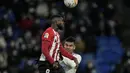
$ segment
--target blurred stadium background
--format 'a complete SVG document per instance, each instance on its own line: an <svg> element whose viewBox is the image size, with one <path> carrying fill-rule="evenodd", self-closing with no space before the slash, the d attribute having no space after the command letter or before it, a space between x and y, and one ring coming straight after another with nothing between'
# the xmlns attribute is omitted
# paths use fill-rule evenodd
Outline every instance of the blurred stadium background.
<svg viewBox="0 0 130 73"><path fill-rule="evenodd" d="M77 47L76 52L82 55L82 61L80 65L77 73L81 73L79 72L86 73L130 73L130 24L130 4L129 0L79 0L79 2L78 6L72 9L65 7L62 0L0 0L0 73L38 73L36 62L37 61L35 60L39 58L40 50L40 37L42 33L49 25L47 19L52 15L58 14L62 14L65 16L66 20L66 24L65 33L60 35L62 35L62 40L69 36L73 36L75 37L77 42L76 45Z"/></svg>

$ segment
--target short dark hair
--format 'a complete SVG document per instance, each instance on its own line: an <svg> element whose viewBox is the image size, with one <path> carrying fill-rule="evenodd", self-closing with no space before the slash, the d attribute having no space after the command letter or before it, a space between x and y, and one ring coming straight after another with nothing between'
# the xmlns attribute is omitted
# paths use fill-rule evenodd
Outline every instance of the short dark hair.
<svg viewBox="0 0 130 73"><path fill-rule="evenodd" d="M74 42L75 44L75 38L71 36L67 38L66 37L65 42Z"/></svg>
<svg viewBox="0 0 130 73"><path fill-rule="evenodd" d="M58 17L64 18L63 17L62 15L54 15L52 16L51 16L50 20L51 20Z"/></svg>
<svg viewBox="0 0 130 73"><path fill-rule="evenodd" d="M56 18L63 18L63 22L64 20L64 19L62 15L55 15L51 16L49 21L51 21L48 23L52 24L53 23L53 19Z"/></svg>

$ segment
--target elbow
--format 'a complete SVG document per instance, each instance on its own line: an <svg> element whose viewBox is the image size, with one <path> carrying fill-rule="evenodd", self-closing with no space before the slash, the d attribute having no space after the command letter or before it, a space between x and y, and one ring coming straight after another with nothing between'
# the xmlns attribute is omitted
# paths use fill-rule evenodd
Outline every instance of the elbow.
<svg viewBox="0 0 130 73"><path fill-rule="evenodd" d="M47 49L46 48L42 48L42 50L41 50L44 55L47 56L49 53Z"/></svg>
<svg viewBox="0 0 130 73"><path fill-rule="evenodd" d="M46 53L43 49L42 52L45 56L47 52Z"/></svg>
<svg viewBox="0 0 130 73"><path fill-rule="evenodd" d="M49 44L51 43L47 42L43 41L45 42L42 42L42 50L41 50L43 54L48 54L49 50L48 52ZM44 45L44 46L43 47L43 45Z"/></svg>
<svg viewBox="0 0 130 73"><path fill-rule="evenodd" d="M49 53L47 49L42 49L42 52L46 57Z"/></svg>

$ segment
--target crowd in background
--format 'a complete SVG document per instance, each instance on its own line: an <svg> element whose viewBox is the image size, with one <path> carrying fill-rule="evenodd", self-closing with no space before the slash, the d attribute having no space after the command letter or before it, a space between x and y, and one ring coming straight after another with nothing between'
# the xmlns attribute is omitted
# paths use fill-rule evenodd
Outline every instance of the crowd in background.
<svg viewBox="0 0 130 73"><path fill-rule="evenodd" d="M96 36L107 35L105 36L110 36L114 35L118 36L119 34L118 23L114 17L115 13L116 13L116 9L112 3L111 2L107 2L103 0L100 1L96 0L90 1L92 0L80 0L78 6L72 9L68 8L64 6L63 1L53 0L8 0L10 1L5 0L1 2L0 3L0 73L38 73L36 62L35 60L38 59L41 53L41 36L45 29L50 26L48 19L51 16L56 14L60 14L64 16L66 21L64 34L61 34L62 38L63 41L66 37L70 36L74 36L76 39L76 45L77 47L76 52L82 55L83 56L86 54L93 54L88 57L94 58L96 56L92 56L96 54ZM87 73L96 73L96 71L91 61L88 61L85 68L86 68ZM130 64L128 60L128 63L126 67ZM127 57L129 54L130 56L129 51Z"/></svg>

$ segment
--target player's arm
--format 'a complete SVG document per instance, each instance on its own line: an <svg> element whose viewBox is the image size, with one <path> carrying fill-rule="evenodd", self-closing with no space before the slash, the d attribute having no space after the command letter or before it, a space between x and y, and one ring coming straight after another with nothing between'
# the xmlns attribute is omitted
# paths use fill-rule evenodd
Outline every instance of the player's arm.
<svg viewBox="0 0 130 73"><path fill-rule="evenodd" d="M54 68L58 68L59 66L58 67L59 63L55 62L53 58L50 56L49 52L49 48L51 44L52 43L46 40L44 41L42 41L42 52L48 61L52 64Z"/></svg>
<svg viewBox="0 0 130 73"><path fill-rule="evenodd" d="M50 56L49 52L49 48L51 44L49 41L45 40L43 41L42 42L42 52L48 61L52 64L54 63L54 59Z"/></svg>
<svg viewBox="0 0 130 73"><path fill-rule="evenodd" d="M68 52L63 48L62 44L60 44L60 51L62 55L72 60L76 59L75 58L75 57Z"/></svg>
<svg viewBox="0 0 130 73"><path fill-rule="evenodd" d="M74 61L71 60L65 57L64 57L63 61L66 65L72 67L70 68L75 68L76 64L75 65ZM76 55L77 61L78 59L78 64L80 64L81 60L81 56L80 55Z"/></svg>
<svg viewBox="0 0 130 73"><path fill-rule="evenodd" d="M42 36L42 52L48 61L52 64L54 63L54 59L50 56L49 51L50 47L52 43L51 42L54 35L48 30L44 32Z"/></svg>
<svg viewBox="0 0 130 73"><path fill-rule="evenodd" d="M78 63L79 65L80 63L82 59L83 58L79 55L75 56L77 57Z"/></svg>
<svg viewBox="0 0 130 73"><path fill-rule="evenodd" d="M60 45L60 49L61 53L63 56L67 57L72 60L76 63L76 68L78 66L78 62L77 58L76 58L71 54L64 49L61 43Z"/></svg>
<svg viewBox="0 0 130 73"><path fill-rule="evenodd" d="M75 68L76 66L76 65L73 60L71 60L68 58L64 57L63 61L65 65L70 66L68 67Z"/></svg>

